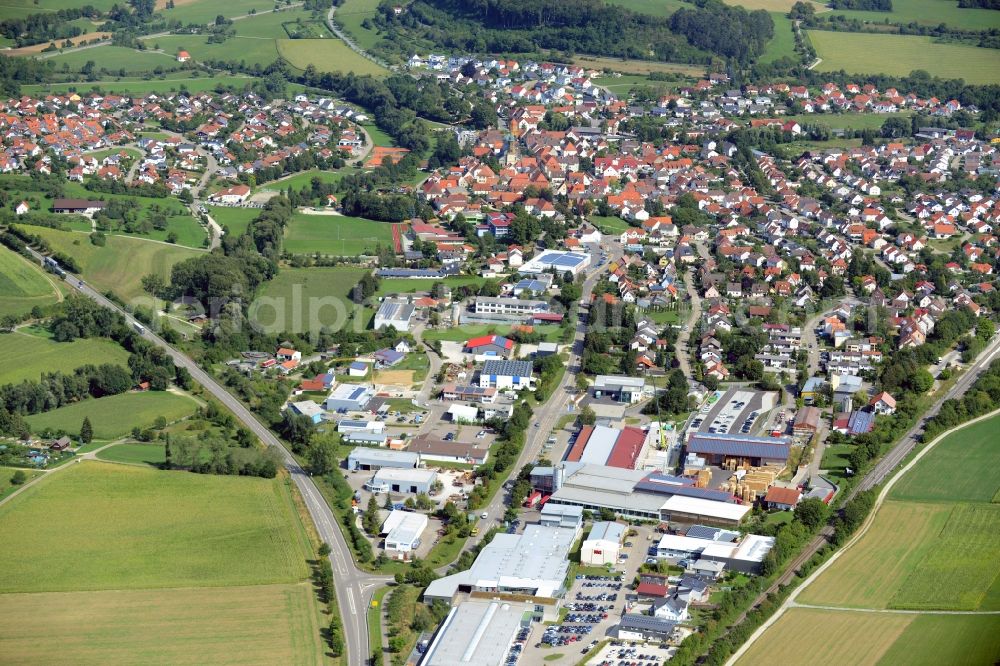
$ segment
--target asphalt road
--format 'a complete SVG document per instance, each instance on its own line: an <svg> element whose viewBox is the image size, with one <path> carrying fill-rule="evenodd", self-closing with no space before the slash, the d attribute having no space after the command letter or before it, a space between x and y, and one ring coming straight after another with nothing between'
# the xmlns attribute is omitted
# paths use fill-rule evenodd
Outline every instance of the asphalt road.
<svg viewBox="0 0 1000 666"><path fill-rule="evenodd" d="M165 350L177 365L186 368L195 380L233 413L238 420L268 445L278 451L284 464L301 495L321 539L331 546L330 560L334 573L335 589L341 618L342 618L349 665L358 666L367 663L370 649L368 644L367 609L376 588L390 581L390 577L372 575L357 568L333 513L307 471L301 467L273 433L266 427L234 396L186 355L174 348L143 324L142 337ZM123 315L130 324L139 323L116 304L72 274L67 274L66 283L104 307ZM42 256L32 250L35 256L41 260Z"/></svg>

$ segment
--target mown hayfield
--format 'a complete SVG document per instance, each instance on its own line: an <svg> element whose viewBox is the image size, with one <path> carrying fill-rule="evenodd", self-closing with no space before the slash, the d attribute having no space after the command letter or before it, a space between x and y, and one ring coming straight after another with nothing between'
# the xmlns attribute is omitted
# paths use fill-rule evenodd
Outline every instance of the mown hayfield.
<svg viewBox="0 0 1000 666"><path fill-rule="evenodd" d="M898 117L909 119L914 113L907 111L880 114L868 113L829 113L789 115L784 119L797 121L802 125L810 124L825 125L833 129L854 129L858 130L869 129L880 129L888 118Z"/></svg>
<svg viewBox="0 0 1000 666"><path fill-rule="evenodd" d="M112 291L124 300L149 298L142 288L141 279L145 274L156 273L169 280L170 269L173 265L185 259L198 256L199 251L184 247L121 236L108 236L106 246L100 247L91 244L87 234L33 227L29 231L44 238L54 249L72 256L81 265L83 278L101 291Z"/></svg>
<svg viewBox="0 0 1000 666"><path fill-rule="evenodd" d="M703 77L706 73L705 67L694 65L654 61L614 58L583 55L572 58L572 64L591 69L616 71L628 74L642 74L647 75L652 72L659 72L676 73L694 77Z"/></svg>
<svg viewBox="0 0 1000 666"><path fill-rule="evenodd" d="M856 666L877 664L882 657L904 633L916 615L880 614L800 608L791 608L756 641L736 663L740 666L771 666L778 664L801 666L812 664L848 664Z"/></svg>
<svg viewBox="0 0 1000 666"><path fill-rule="evenodd" d="M0 529L5 545L0 551L0 592L41 592L180 587L207 587L301 582L308 576L308 546L284 480L211 476L86 461L44 478L0 508ZM38 618L19 610L39 637Z"/></svg>
<svg viewBox="0 0 1000 666"><path fill-rule="evenodd" d="M171 422L190 416L198 405L193 399L185 395L159 391L128 393L77 402L51 411L25 417L35 432L48 429L70 433L77 433L84 418L89 417L93 425L94 437L98 439L113 439L124 436L135 427L145 428L152 425L159 415Z"/></svg>
<svg viewBox="0 0 1000 666"><path fill-rule="evenodd" d="M960 8L955 0L892 0L892 12L861 11L853 10L834 10L830 15L842 15L864 21L879 23L886 22L906 24L913 22L928 25L936 26L942 23L950 27L974 30L983 30L1000 27L1000 13L995 10L975 8Z"/></svg>
<svg viewBox="0 0 1000 666"><path fill-rule="evenodd" d="M195 61L212 60L221 60L266 65L275 61L278 57L274 39L233 37L220 44L208 43L208 37L203 35L171 35L146 39L147 47L158 48L173 57L179 50L187 50Z"/></svg>
<svg viewBox="0 0 1000 666"><path fill-rule="evenodd" d="M464 275L460 276L451 276L441 279L382 278L379 282L379 287L376 293L377 296L385 296L395 294L405 294L419 292L429 292L435 284L441 283L453 289L462 286L472 285L478 288L485 282L484 278L472 275Z"/></svg>
<svg viewBox="0 0 1000 666"><path fill-rule="evenodd" d="M216 17L220 14L227 18L234 18L247 15L254 10L259 13L274 8L274 2L270 0L227 0L223 3L216 0L197 0L186 2L175 2L174 9L164 9L159 12L168 19L177 20L184 24L193 23L207 24L214 21ZM255 20L249 17L241 20Z"/></svg>
<svg viewBox="0 0 1000 666"><path fill-rule="evenodd" d="M27 334L20 329L12 333L0 335L0 385L28 380L37 381L43 372L61 371L69 374L78 367L89 364L115 363L126 367L129 353L115 342L102 338L79 339L71 342L56 342L40 335Z"/></svg>
<svg viewBox="0 0 1000 666"><path fill-rule="evenodd" d="M793 25L786 12L772 11L771 16L774 23L774 34L772 38L767 44L764 52L761 56L760 61L766 63L773 62L785 57L796 58Z"/></svg>
<svg viewBox="0 0 1000 666"><path fill-rule="evenodd" d="M822 61L815 69L822 72L842 70L855 74L884 74L892 76L905 76L914 70L924 70L932 75L947 78L960 78L971 84L1000 83L1000 50L955 44L935 44L931 37L881 34L835 32L811 30L808 36Z"/></svg>
<svg viewBox="0 0 1000 666"><path fill-rule="evenodd" d="M997 472L997 463L1000 452L997 433L1000 428L1000 415L965 427L942 440L890 490L890 497L895 500L927 501L932 502L949 501L990 502L1000 487L1000 476Z"/></svg>
<svg viewBox="0 0 1000 666"><path fill-rule="evenodd" d="M12 476L18 472L23 472L29 481L43 473L38 470L26 469L0 466L0 500L22 487L22 485L15 485L11 483Z"/></svg>
<svg viewBox="0 0 1000 666"><path fill-rule="evenodd" d="M283 39L277 40L278 53L293 66L299 69L304 69L311 64L321 71L353 72L359 75L370 74L374 76L383 76L387 74L387 70L353 51L342 40L335 39Z"/></svg>
<svg viewBox="0 0 1000 666"><path fill-rule="evenodd" d="M268 282L261 296L253 304L251 316L258 324L269 330L302 332L317 331L323 326L341 329L356 306L349 299L350 291L367 271L361 268L343 267L313 267L309 268L288 268L281 270L274 280Z"/></svg>
<svg viewBox="0 0 1000 666"><path fill-rule="evenodd" d="M954 507L943 530L932 539L931 547L915 567L910 568L903 584L889 602L891 608L912 609L978 610L986 593L998 576L997 562L1000 555L1000 506L988 504L959 504Z"/></svg>
<svg viewBox="0 0 1000 666"><path fill-rule="evenodd" d="M96 454L99 459L103 461L155 466L163 464L166 460L164 444L131 442L114 445L102 450Z"/></svg>
<svg viewBox="0 0 1000 666"><path fill-rule="evenodd" d="M36 306L44 306L57 302L59 293L51 278L39 266L5 247L0 249L0 317L7 315L19 315L29 312Z"/></svg>
<svg viewBox="0 0 1000 666"><path fill-rule="evenodd" d="M968 666L993 666L1000 657L1000 619L996 616L971 616L919 615L913 620L879 662L879 666L895 666L902 664L909 666L940 666L944 664Z"/></svg>
<svg viewBox="0 0 1000 666"><path fill-rule="evenodd" d="M952 509L952 505L942 504L910 503L888 501L879 509L871 528L860 541L842 554L839 559L800 594L799 599L802 603L865 608L885 608L902 585L907 576L935 546L935 538L944 528Z"/></svg>
<svg viewBox="0 0 1000 666"><path fill-rule="evenodd" d="M335 215L311 215L296 213L289 222L283 244L284 250L292 254L312 254L318 252L322 254L340 256L351 256L375 252L377 245L392 247L391 224L359 218Z"/></svg>
<svg viewBox="0 0 1000 666"><path fill-rule="evenodd" d="M158 66L168 69L178 65L175 58L171 55L149 51L139 51L135 49L119 46L105 45L97 47L64 53L44 59L61 69L64 64L68 65L70 71L80 72L88 61L93 61L98 69L103 68L114 71L123 70L127 72L140 72L153 70ZM49 54L40 54L44 57Z"/></svg>
<svg viewBox="0 0 1000 666"><path fill-rule="evenodd" d="M17 594L0 595L0 661L10 663L102 665L113 663L180 665L219 664L276 664L303 665L322 664L324 649L315 594L308 583L235 587Z"/></svg>

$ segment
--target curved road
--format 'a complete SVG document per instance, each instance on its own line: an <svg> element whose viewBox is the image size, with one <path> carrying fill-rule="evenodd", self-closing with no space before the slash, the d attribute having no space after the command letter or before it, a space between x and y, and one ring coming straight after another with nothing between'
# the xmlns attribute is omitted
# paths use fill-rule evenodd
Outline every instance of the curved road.
<svg viewBox="0 0 1000 666"><path fill-rule="evenodd" d="M334 573L336 595L347 648L347 663L351 666L360 666L368 662L369 652L367 622L367 611L375 588L392 580L389 576L376 576L360 570L355 565L336 518L307 471L302 468L272 432L266 427L233 395L185 354L174 348L144 325L141 337L164 349L171 357L176 365L186 368L195 380L217 399L233 412L236 418L269 446L278 451L284 464L300 493L322 541L331 546L330 560ZM68 273L66 283L104 307L119 313L132 325L139 323L128 313L77 277ZM32 250L32 254L41 260L42 255Z"/></svg>

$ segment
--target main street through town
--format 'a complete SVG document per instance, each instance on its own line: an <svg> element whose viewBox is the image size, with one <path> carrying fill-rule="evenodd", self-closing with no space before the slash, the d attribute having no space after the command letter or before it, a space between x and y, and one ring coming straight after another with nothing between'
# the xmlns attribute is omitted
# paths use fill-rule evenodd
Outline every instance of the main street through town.
<svg viewBox="0 0 1000 666"><path fill-rule="evenodd" d="M331 546L330 560L334 574L336 596L343 624L349 666L360 666L368 661L370 649L368 643L367 610L375 589L391 580L388 576L373 575L359 569L355 564L335 516L307 471L303 469L273 433L233 395L191 359L143 325L142 337L165 350L178 366L186 368L195 380L232 412L234 416L266 444L278 451L284 464L301 495L321 540ZM80 293L101 305L122 315L132 325L142 325L116 304L108 299L77 276L67 273L66 282ZM43 256L32 250L33 255L41 261Z"/></svg>

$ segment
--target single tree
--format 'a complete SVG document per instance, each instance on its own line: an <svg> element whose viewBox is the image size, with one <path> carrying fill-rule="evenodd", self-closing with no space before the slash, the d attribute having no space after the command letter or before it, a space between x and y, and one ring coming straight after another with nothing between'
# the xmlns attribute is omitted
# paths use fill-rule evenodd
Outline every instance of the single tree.
<svg viewBox="0 0 1000 666"><path fill-rule="evenodd" d="M93 428L89 417L85 416L81 425L79 436L82 443L89 444L93 438Z"/></svg>

